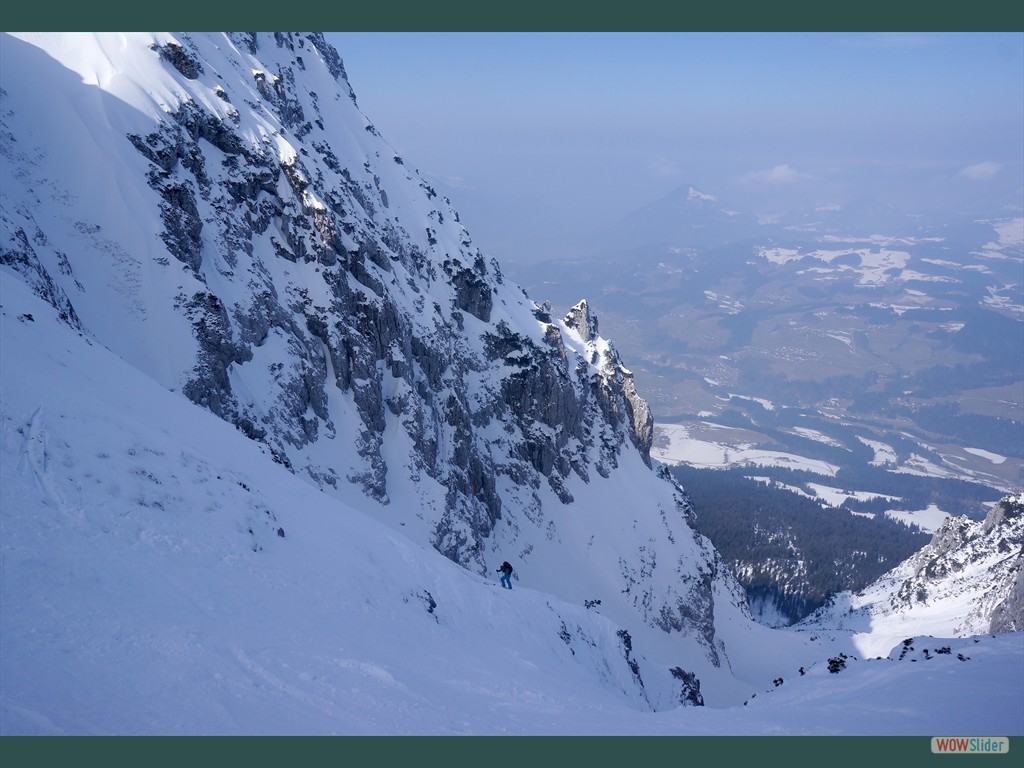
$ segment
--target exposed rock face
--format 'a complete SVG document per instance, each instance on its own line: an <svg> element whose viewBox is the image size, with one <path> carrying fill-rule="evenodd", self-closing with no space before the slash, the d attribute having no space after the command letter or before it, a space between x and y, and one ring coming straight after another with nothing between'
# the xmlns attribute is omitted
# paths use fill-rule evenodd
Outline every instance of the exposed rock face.
<svg viewBox="0 0 1024 768"><path fill-rule="evenodd" d="M681 681L681 688L679 696L679 703L685 706L704 706L703 698L700 692L700 682L693 673L686 672L681 667L675 667L670 670L673 677Z"/></svg>
<svg viewBox="0 0 1024 768"><path fill-rule="evenodd" d="M1020 631L1024 630L1024 570L1019 563L1016 569L1016 577L1005 599L992 611L989 632L995 634Z"/></svg>
<svg viewBox="0 0 1024 768"><path fill-rule="evenodd" d="M1005 596L991 612L989 632L994 634L1024 630L1024 534L1024 493L1002 499L999 505L990 512L983 524L983 535L997 537L997 551L1007 553L1005 575L997 586L1001 591L1005 590Z"/></svg>
<svg viewBox="0 0 1024 768"><path fill-rule="evenodd" d="M716 592L736 601L728 610L744 613L743 597L705 540L691 531L689 501L667 474L650 472L653 417L612 345L598 335L598 321L584 301L559 320L504 280L500 266L478 250L453 207L388 146L358 108L340 57L320 34L236 34L224 35L139 35L126 38L141 63L129 76L147 96L131 104L100 91L93 124L108 129L100 155L117 168L87 167L100 185L108 171L118 175L105 208L84 207L66 215L79 229L39 218L35 210L4 210L0 261L64 313L66 319L157 379L261 443L275 460L349 502L361 493L377 513L455 561L485 575L496 551L514 549L522 560L559 562L559 542L590 540L573 551L590 552L605 530L606 559L579 561L595 574L619 569L618 597L652 627L694 638L716 667L722 662L715 634ZM87 194L46 162L49 146L30 147L30 137L8 149L4 161L19 170L10 187L68 185L67 199ZM641 496L629 510L593 485L638 462L646 467ZM23 104L4 95L4 114L16 114ZM581 493L592 499L585 510L569 512ZM589 531L574 520L592 514ZM633 520L623 533L618 516Z"/></svg>
<svg viewBox="0 0 1024 768"><path fill-rule="evenodd" d="M47 242L45 234L37 228L31 238L21 226L15 226L9 231L5 231L4 243L0 247L0 264L9 268L33 288L34 292L56 308L63 320L76 329L81 330L81 325L74 308L64 291L51 277L40 261L32 241L44 246ZM59 258L68 276L73 275L65 254L57 253Z"/></svg>
<svg viewBox="0 0 1024 768"><path fill-rule="evenodd" d="M894 609L948 599L950 593L956 594L970 585L985 585L984 593L974 600L964 627L976 628L979 632L996 631L1000 627L1021 628L1024 624L1021 597L1020 576L1024 560L1022 549L1024 545L1024 497L1005 497L980 523L965 517L951 518L934 534L933 541L907 562L910 574L900 585L890 602Z"/></svg>
<svg viewBox="0 0 1024 768"><path fill-rule="evenodd" d="M1024 593L1021 574L1024 569L1024 494L1004 497L980 523L964 516L949 518L934 535L930 543L858 595L842 594L801 624L843 626L842 614L848 611L849 616L904 614L910 616L917 612L934 616L938 607L955 617L947 631L957 636L1018 631L1024 627Z"/></svg>
<svg viewBox="0 0 1024 768"><path fill-rule="evenodd" d="M591 349L590 363L603 372L592 383L594 393L607 420L615 425L626 424L629 436L646 463L650 465L650 451L653 440L653 418L647 404L636 391L632 374L622 363L618 354L610 343L602 341L598 333L598 320L591 312L588 303L584 299L571 309L564 320L565 325L578 333Z"/></svg>

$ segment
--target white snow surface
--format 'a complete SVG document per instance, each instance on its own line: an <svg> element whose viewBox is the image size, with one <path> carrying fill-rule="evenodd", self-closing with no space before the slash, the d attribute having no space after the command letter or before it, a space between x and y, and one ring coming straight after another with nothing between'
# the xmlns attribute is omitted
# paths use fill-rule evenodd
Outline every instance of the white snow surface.
<svg viewBox="0 0 1024 768"><path fill-rule="evenodd" d="M935 533L951 515L934 504L929 504L925 510L888 510L884 512L887 516L905 523L918 525L924 532Z"/></svg>
<svg viewBox="0 0 1024 768"><path fill-rule="evenodd" d="M700 468L721 468L735 466L764 467L773 466L804 470L833 478L838 471L838 467L827 462L788 453L759 448L750 443L729 444L691 437L691 429L687 425L675 424L658 424L655 428L659 439L651 450L651 457L667 464L683 464ZM718 430L727 430L731 428L718 426Z"/></svg>
<svg viewBox="0 0 1024 768"><path fill-rule="evenodd" d="M3 143L4 215L19 209L47 226L48 253L88 253L74 262L75 305L89 334L76 333L8 268L0 276L0 734L112 734L583 735L1024 734L1024 636L942 639L971 659L937 656L925 663L851 660L839 675L827 671L827 660L839 653L860 655L851 632L798 632L761 627L716 595L716 633L726 662L714 668L694 640L631 623L627 597L609 593L600 607L584 608L602 573L653 566L659 542L686 531L664 515L672 500L634 453L626 453L613 476L572 484L573 509L518 572L511 592L422 546L425 505L443 503L444 490L429 483L398 485L386 509L356 492L327 494L278 465L259 445L177 393L194 357L190 328L166 299L193 287L187 274L161 268L156 213L126 218L125 211L156 211L152 191L139 182L143 159L110 138L145 132L183 97L178 81L144 52L175 39L171 34L75 34L0 36L4 97L19 106L17 141ZM226 37L201 37L207 73L189 85L189 96L217 115L237 115L251 135L274 142L284 160L296 149L264 118L218 98L210 82L238 65ZM380 145L343 98L331 113L356 156ZM680 707L673 665L698 675L707 707ZM510 292L495 303L495 316L517 328L534 322L527 301L512 302ZM427 209L397 196L388 212L420 232L432 224ZM399 429L388 429L388 465L400 471L409 452ZM867 632L873 648L894 647L913 626ZM385 187L401 186L409 171L387 157ZM622 540L634 541L650 560L616 561ZM309 461L352 456L351 446L332 445ZM925 625L937 637L954 638L953 618ZM239 376L234 387L259 392L272 383ZM758 454L748 462L803 462L799 457ZM690 564L679 562L674 578L702 578ZM463 231L449 223L437 235L457 243ZM342 436L352 419L340 411L331 415ZM270 336L259 352L271 359L278 340ZM637 512L612 518L596 512L614 508ZM673 578L672 564L664 563L656 578ZM42 67L60 76L36 81Z"/></svg>
<svg viewBox="0 0 1024 768"><path fill-rule="evenodd" d="M648 701L668 689L671 678L633 646L648 693L641 693L621 655L617 626L599 613L530 587L530 573L521 574L510 591L465 570L288 473L237 431L124 363L120 358L59 322L54 311L5 272L1 274L0 483L2 487L0 611L0 735L18 734L677 735L927 735L934 734L1021 735L1024 731L1024 634L917 641L930 647L950 646L970 659L934 654L928 662L865 659L848 633L797 632L757 626L722 627L737 676L745 677L743 703L689 708ZM911 623L877 629L869 651L885 656L907 636L923 634ZM827 660L842 652L853 657L839 674L829 673ZM937 619L926 626L940 638L949 625Z"/></svg>

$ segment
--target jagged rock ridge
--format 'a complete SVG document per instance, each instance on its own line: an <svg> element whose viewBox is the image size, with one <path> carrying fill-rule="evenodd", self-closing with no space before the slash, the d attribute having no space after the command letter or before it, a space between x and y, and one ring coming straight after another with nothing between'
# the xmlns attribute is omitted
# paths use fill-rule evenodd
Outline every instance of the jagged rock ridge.
<svg viewBox="0 0 1024 768"><path fill-rule="evenodd" d="M834 628L853 627L882 618L896 616L905 621L936 622L936 634L959 637L1019 631L1024 627L1024 592L1022 574L1024 570L1024 493L1005 497L991 510L983 521L975 521L965 516L950 517L934 535L930 543L866 589L856 594L842 593L833 597L828 604L798 625Z"/></svg>
<svg viewBox="0 0 1024 768"><path fill-rule="evenodd" d="M931 542L902 566L909 573L889 602L894 610L909 610L914 604L940 601L950 594L958 594L985 584L983 592L975 598L960 630L962 635L1019 631L1024 628L1024 590L1021 585L1024 568L1024 494L1003 498L980 523L963 516L949 519L935 534Z"/></svg>
<svg viewBox="0 0 1024 768"><path fill-rule="evenodd" d="M723 662L715 616L746 613L741 591L706 540L692 532L690 501L668 474L651 472L652 416L613 346L599 336L597 320L583 301L560 320L504 279L499 265L476 247L454 208L387 144L359 109L340 57L320 34L81 35L76 56L60 61L53 35L7 36L3 48L4 207L0 267L28 283L81 330L160 382L236 426L282 464L333 494L351 500L359 489L367 508L448 557L483 574L497 553L514 551L541 586L577 600L602 597L606 609L689 639L715 668ZM80 78L86 94L72 105L46 99L49 78Z"/></svg>

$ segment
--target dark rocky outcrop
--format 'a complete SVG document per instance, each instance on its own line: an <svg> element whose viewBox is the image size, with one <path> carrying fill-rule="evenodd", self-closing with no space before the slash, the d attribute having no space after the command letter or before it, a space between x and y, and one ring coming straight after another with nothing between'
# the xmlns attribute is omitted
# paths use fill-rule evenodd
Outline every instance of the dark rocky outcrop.
<svg viewBox="0 0 1024 768"><path fill-rule="evenodd" d="M416 510L394 510L419 527L420 540L473 571L486 574L496 540L517 546L526 559L535 545L519 531L557 542L562 515L593 513L573 507L578 494L614 475L624 462L650 470L654 420L614 347L599 335L597 317L584 300L560 320L504 279L498 264L477 250L452 205L389 147L357 109L340 57L319 34L234 33L226 36L159 35L150 48L160 84L160 106L149 125L132 114L132 131L119 136L133 213L159 230L144 233L147 251L122 257L134 260L147 308L184 335L174 346L192 355L174 370L146 370L263 446L274 460L348 502L361 493L386 517L399 496ZM715 584L728 577L708 543L691 532L692 507L667 473L648 473L661 499L637 515L651 520L659 533L621 550L622 599L648 626L694 639L717 666L722 657L715 635ZM0 263L20 274L74 326L84 326L74 304L84 295L70 269L57 275L42 229L32 235L31 216L22 215L4 240ZM596 512L612 519L629 511L607 508ZM129 360L145 370L149 360Z"/></svg>

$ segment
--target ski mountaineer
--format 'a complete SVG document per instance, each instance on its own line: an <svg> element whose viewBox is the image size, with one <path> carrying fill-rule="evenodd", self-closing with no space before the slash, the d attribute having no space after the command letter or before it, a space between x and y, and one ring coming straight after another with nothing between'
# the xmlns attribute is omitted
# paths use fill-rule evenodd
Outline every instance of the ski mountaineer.
<svg viewBox="0 0 1024 768"><path fill-rule="evenodd" d="M505 561L497 571L503 574L500 580L503 587L505 587L511 590L512 589L511 582L511 576L513 569L509 562Z"/></svg>

